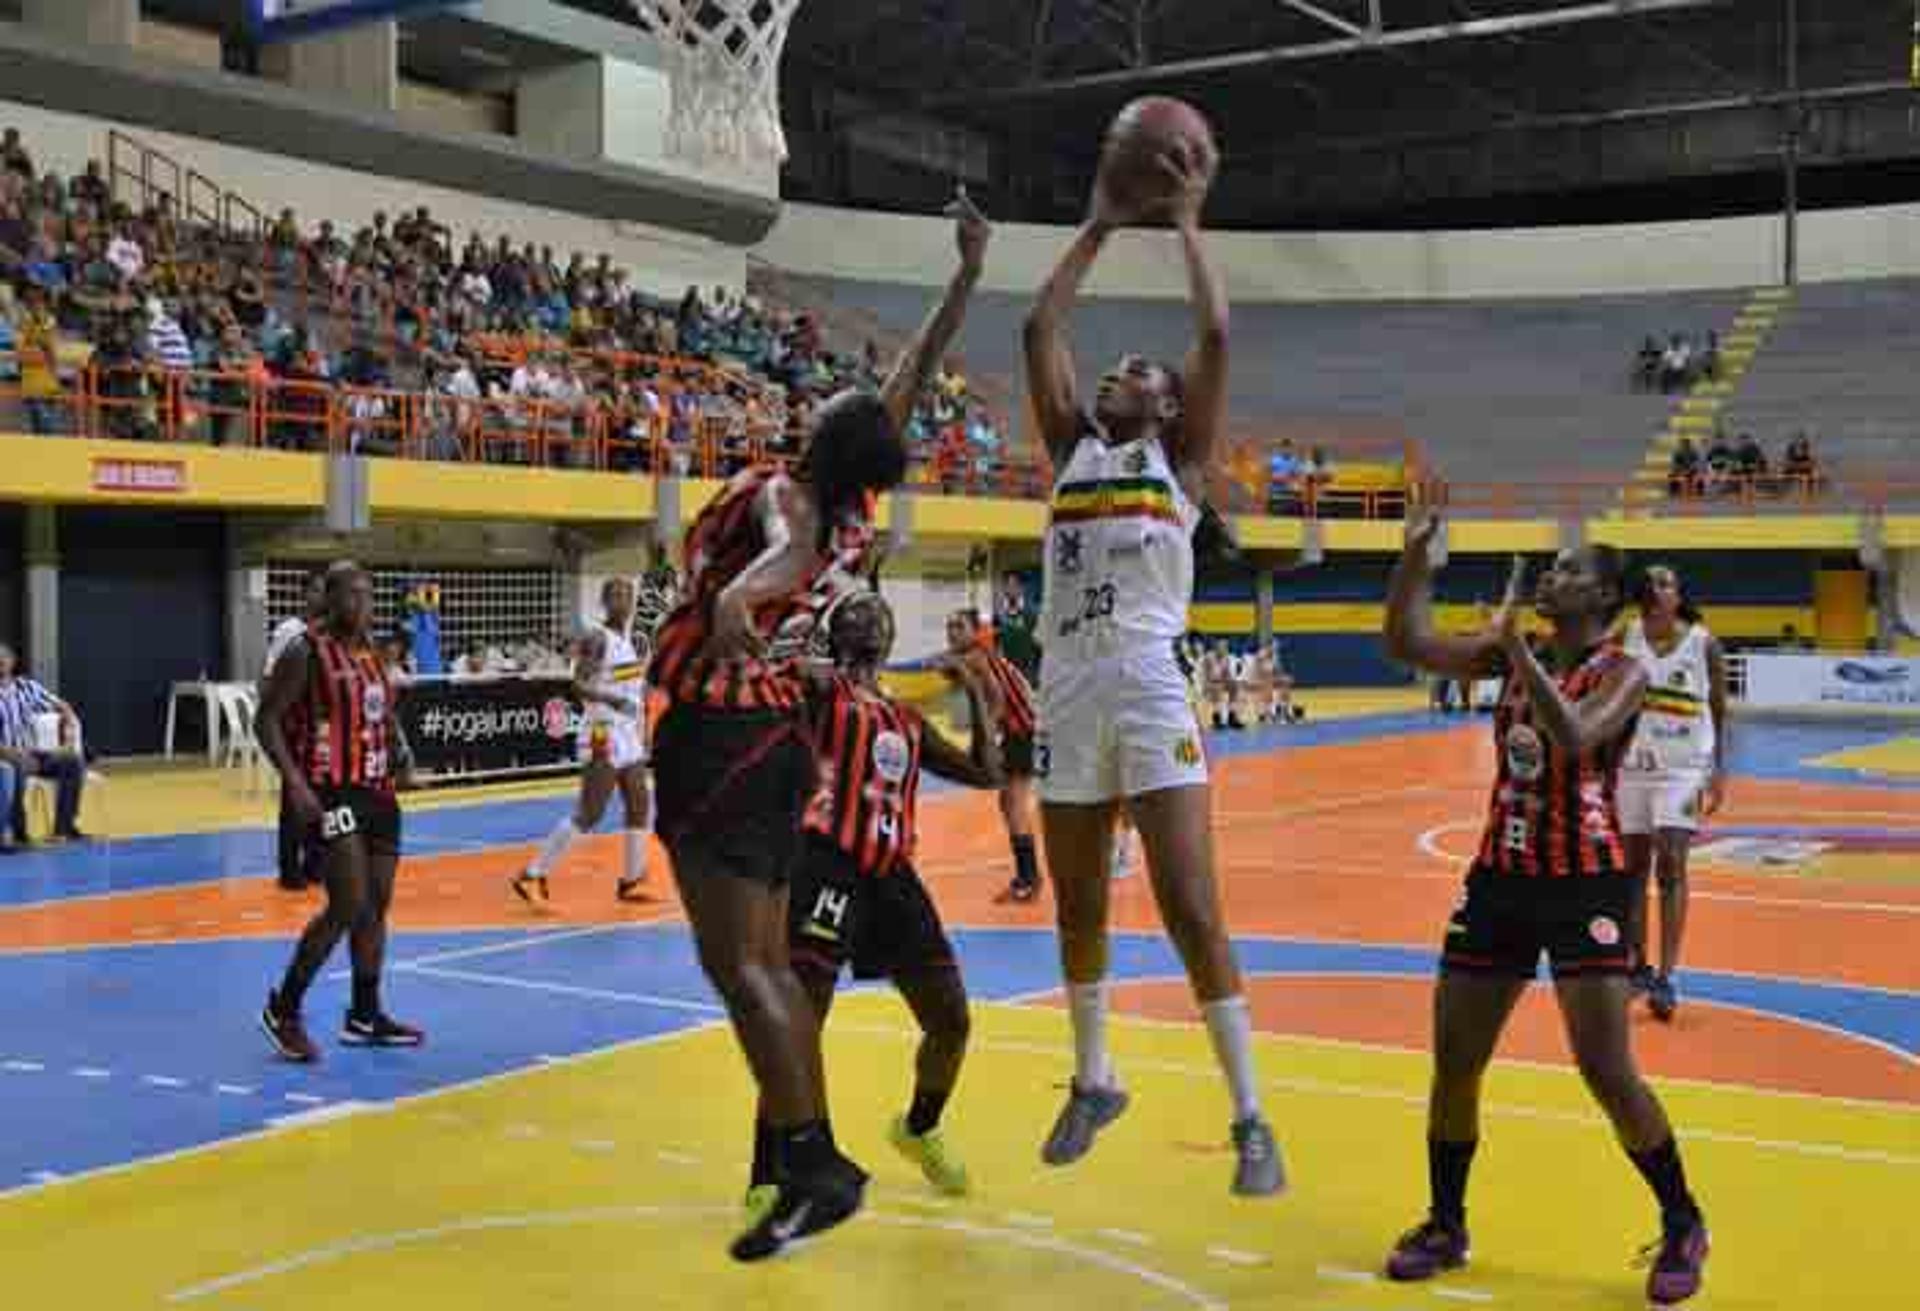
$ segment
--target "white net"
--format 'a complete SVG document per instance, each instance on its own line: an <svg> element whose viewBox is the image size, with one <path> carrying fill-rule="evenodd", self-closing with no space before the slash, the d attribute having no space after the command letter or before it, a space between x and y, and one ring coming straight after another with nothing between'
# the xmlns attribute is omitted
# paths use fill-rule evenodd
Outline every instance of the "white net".
<svg viewBox="0 0 1920 1311"><path fill-rule="evenodd" d="M724 162L780 165L788 156L780 116L778 72L789 25L802 0L630 0L642 21L660 40L671 85L671 105L667 137L668 152L695 163Z"/></svg>

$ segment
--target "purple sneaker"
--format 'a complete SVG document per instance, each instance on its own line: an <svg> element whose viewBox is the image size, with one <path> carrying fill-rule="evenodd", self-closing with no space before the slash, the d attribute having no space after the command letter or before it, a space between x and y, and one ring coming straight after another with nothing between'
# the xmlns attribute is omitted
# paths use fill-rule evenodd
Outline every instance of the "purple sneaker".
<svg viewBox="0 0 1920 1311"><path fill-rule="evenodd" d="M1431 1217L1401 1236L1387 1259L1385 1273L1389 1279L1400 1282L1427 1281L1442 1272L1464 1267L1470 1255L1469 1235L1463 1227L1441 1222Z"/></svg>
<svg viewBox="0 0 1920 1311"><path fill-rule="evenodd" d="M1642 1253L1643 1263L1650 1267L1646 1287L1646 1296L1651 1306L1658 1307L1674 1306L1694 1296L1702 1286L1705 1265L1710 1249L1709 1235L1703 1219L1696 1215L1692 1220L1678 1227L1667 1229L1659 1243L1650 1245Z"/></svg>

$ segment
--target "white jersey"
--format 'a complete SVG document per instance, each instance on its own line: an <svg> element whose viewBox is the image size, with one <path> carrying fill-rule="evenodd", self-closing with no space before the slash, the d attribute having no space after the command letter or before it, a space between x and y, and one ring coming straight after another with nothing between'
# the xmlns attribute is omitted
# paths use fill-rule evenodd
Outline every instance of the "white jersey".
<svg viewBox="0 0 1920 1311"><path fill-rule="evenodd" d="M1714 763L1717 729L1711 710L1709 649L1712 638L1705 626L1694 622L1676 647L1667 655L1658 654L1646 636L1642 622L1636 618L1629 626L1623 649L1638 660L1648 675L1648 688L1635 733L1623 767L1630 772L1652 774L1709 770Z"/></svg>
<svg viewBox="0 0 1920 1311"><path fill-rule="evenodd" d="M585 717L588 723L624 728L637 728L644 719L647 689L646 678L647 666L628 635L597 623L591 629L601 637L601 658L599 667L588 684L592 690L625 700L632 708L632 713L595 701L588 701L585 706Z"/></svg>
<svg viewBox="0 0 1920 1311"><path fill-rule="evenodd" d="M1186 633L1194 579L1193 532L1200 514L1182 488L1161 442L1155 438L1108 446L1091 419L1085 419L1082 436L1056 479L1047 534L1042 643L1046 658L1042 676L1063 657L1069 662L1143 651L1168 652Z"/></svg>

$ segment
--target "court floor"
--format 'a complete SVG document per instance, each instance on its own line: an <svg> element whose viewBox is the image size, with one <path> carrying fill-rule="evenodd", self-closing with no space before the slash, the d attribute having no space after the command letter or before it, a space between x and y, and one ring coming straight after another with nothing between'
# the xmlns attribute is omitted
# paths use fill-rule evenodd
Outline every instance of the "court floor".
<svg viewBox="0 0 1920 1311"><path fill-rule="evenodd" d="M922 863L949 918L978 1004L973 1049L948 1125L977 1182L967 1200L936 1199L884 1141L911 1083L912 1024L884 989L844 997L830 1028L828 1062L840 1138L875 1174L871 1211L847 1229L769 1268L740 1269L723 1256L744 1182L750 1087L670 898L638 908L613 901L614 842L594 839L556 880L553 913L534 916L503 885L565 802L557 796L476 799L411 811L389 994L395 1011L431 1030L420 1052L328 1051L313 1070L275 1064L251 1023L311 900L272 885L269 835L260 829L180 830L0 862L0 1260L21 1305L214 1308L667 1307L1274 1307L1364 1311L1467 1305L1570 1311L1640 1305L1633 1253L1656 1228L1649 1202L1572 1073L1549 999L1536 988L1502 1047L1472 1199L1475 1263L1431 1287L1391 1287L1373 1276L1387 1245L1424 1207L1424 1046L1432 957L1476 824L1490 762L1485 723L1398 712L1217 740L1216 810L1226 895L1261 1032L1261 1075L1294 1181L1280 1200L1230 1199L1225 1098L1142 877L1116 888L1116 1058L1135 1105L1078 1167L1050 1171L1036 1153L1071 1068L1047 909L992 905L1010 863L989 801L950 793L928 799ZM1730 810L1705 843L1677 1024L1638 1023L1640 1049L1679 1125L1717 1243L1702 1307L1909 1307L1899 1245L1920 1177L1920 786L1900 772L1833 758L1898 737L1890 728L1751 726ZM332 973L309 1001L317 1035L332 1035L346 983Z"/></svg>

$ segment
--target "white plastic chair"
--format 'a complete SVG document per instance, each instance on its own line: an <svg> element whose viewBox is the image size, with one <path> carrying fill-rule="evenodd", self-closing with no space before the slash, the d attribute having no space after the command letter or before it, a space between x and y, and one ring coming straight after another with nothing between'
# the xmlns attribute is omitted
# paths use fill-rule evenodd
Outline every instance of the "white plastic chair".
<svg viewBox="0 0 1920 1311"><path fill-rule="evenodd" d="M266 768L266 761L255 732L258 704L257 693L250 684L232 683L220 685L217 694L217 703L225 739L222 766L228 769L240 769L243 787L249 796L259 788Z"/></svg>
<svg viewBox="0 0 1920 1311"><path fill-rule="evenodd" d="M52 832L57 801L57 787L54 781L43 777L33 777L22 782L22 803L29 831ZM84 754L82 726L76 722L71 742L63 740L61 716L53 711L34 716L32 724L35 750L44 751L72 750ZM98 809L107 830L111 832L111 824L107 820L107 776L89 767L85 775L85 791L98 797Z"/></svg>

